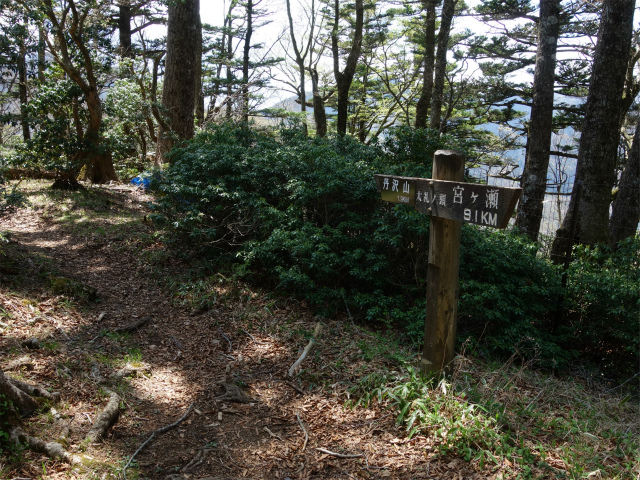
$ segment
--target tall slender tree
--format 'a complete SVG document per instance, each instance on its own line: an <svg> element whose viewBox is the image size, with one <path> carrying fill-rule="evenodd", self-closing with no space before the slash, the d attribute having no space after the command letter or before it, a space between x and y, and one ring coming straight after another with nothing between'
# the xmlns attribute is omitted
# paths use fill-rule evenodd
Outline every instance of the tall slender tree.
<svg viewBox="0 0 640 480"><path fill-rule="evenodd" d="M436 16L436 7L440 0L422 0L422 4L425 11L424 40L423 67L423 76L421 90L421 94L416 106L415 123L415 128L425 128L427 125L428 112L430 107L434 80L435 42Z"/></svg>
<svg viewBox="0 0 640 480"><path fill-rule="evenodd" d="M194 115L196 76L197 72L198 26L200 22L200 0L185 0L178 2L170 2L168 10L167 48L162 101L164 122L160 123L158 138L157 158L163 161L167 160L167 155L177 140L187 140L193 137L194 131Z"/></svg>
<svg viewBox="0 0 640 480"><path fill-rule="evenodd" d="M117 179L108 143L104 141L102 129L103 113L99 77L90 43L95 39L91 37L93 15L107 7L103 1L80 3L75 0L56 1L52 0L42 0L39 5L44 15L51 24L50 37L45 35L45 41L54 60L71 80L75 82L82 91L89 115L88 124L80 136L84 147L77 153L75 162L78 169L83 166L87 166L85 177L93 183L104 183ZM77 169L67 173L66 178L60 178L60 187L76 184ZM23 1L25 7L31 7L30 2Z"/></svg>
<svg viewBox="0 0 640 480"><path fill-rule="evenodd" d="M331 33L331 45L333 60L333 69L337 87L337 133L342 136L346 135L349 98L349 92L353 79L360 54L362 45L364 20L364 9L363 0L355 0L355 22L353 27L351 47L349 51L344 69L340 71L340 55L339 34L341 14L340 1L335 0L333 11L334 15Z"/></svg>
<svg viewBox="0 0 640 480"><path fill-rule="evenodd" d="M28 141L31 137L31 133L26 111L26 106L28 102L27 46L27 40L29 29L29 20L27 15L23 15L22 31L19 37L18 66L18 75L19 83L18 87L19 91L19 96L21 115L21 123L24 141Z"/></svg>
<svg viewBox="0 0 640 480"><path fill-rule="evenodd" d="M522 181L523 194L521 199L516 224L531 240L536 241L539 231L547 182L553 124L555 73L557 44L560 31L560 19L561 7L560 0L541 0L538 24L538 43L533 83L532 107L528 127L528 145Z"/></svg>
<svg viewBox="0 0 640 480"><path fill-rule="evenodd" d="M577 221L579 242L590 244L609 241L609 211L612 199L611 193L615 180L622 100L632 37L635 0L603 0L601 19L586 107L585 119L581 134L575 185L567 213L552 245L552 259L561 260L567 253L567 244L571 224ZM579 181L583 184L579 206L576 201Z"/></svg>
<svg viewBox="0 0 640 480"><path fill-rule="evenodd" d="M613 202L612 211L609 226L611 243L615 244L626 238L635 236L640 219L640 119L635 127L636 129L629 155L618 185L618 191Z"/></svg>
<svg viewBox="0 0 640 480"><path fill-rule="evenodd" d="M286 4L290 35L295 57L294 57L299 73L299 95L301 110L304 114L303 121L303 128L306 135L308 129L306 113L307 109L306 98L306 89L305 85L306 81L306 58L309 54L314 41L315 22L316 18L315 1L312 0L309 12L309 17L310 23L307 35L306 44L300 48L295 33L295 27L291 10L291 0L286 0ZM302 37L300 42L305 42Z"/></svg>
<svg viewBox="0 0 640 480"><path fill-rule="evenodd" d="M434 75L434 79L430 120L430 128L442 131L443 128L442 113L444 87L447 65L447 54L449 50L449 39L457 0L444 0L442 11L435 62Z"/></svg>

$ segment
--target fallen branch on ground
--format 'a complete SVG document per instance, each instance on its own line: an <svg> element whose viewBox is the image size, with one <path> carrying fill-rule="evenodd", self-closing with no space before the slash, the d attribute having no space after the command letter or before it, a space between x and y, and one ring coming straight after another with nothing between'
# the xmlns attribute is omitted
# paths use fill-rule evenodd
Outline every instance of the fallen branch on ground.
<svg viewBox="0 0 640 480"><path fill-rule="evenodd" d="M284 383L285 383L295 390L298 393L302 395L306 394L305 393L302 389L295 385L293 382L289 381L285 381Z"/></svg>
<svg viewBox="0 0 640 480"><path fill-rule="evenodd" d="M192 469L202 464L206 458L209 453L217 448L213 447L207 448L208 447L204 447L199 450L195 457L185 466L180 470L183 472L187 472Z"/></svg>
<svg viewBox="0 0 640 480"><path fill-rule="evenodd" d="M354 458L358 458L364 456L361 454L341 454L327 450L323 448L316 448L316 450L329 455L334 456L338 458L349 459Z"/></svg>
<svg viewBox="0 0 640 480"><path fill-rule="evenodd" d="M160 434L165 433L170 430L176 427L186 419L190 412L193 406L193 403L191 403L186 412L182 417L175 422L171 424L156 430L151 435L136 451L131 457L127 463L123 468L123 473L124 480L127 480L126 474L126 470L137 455L155 436L156 434Z"/></svg>
<svg viewBox="0 0 640 480"><path fill-rule="evenodd" d="M229 346L228 354L232 349L232 344L229 338L220 330L219 331L219 332L224 339L228 342Z"/></svg>
<svg viewBox="0 0 640 480"><path fill-rule="evenodd" d="M321 322L317 322L314 333L309 342L302 353L298 359L291 367L288 372L288 376L292 376L313 348L315 345L316 341L320 334L322 329L322 325Z"/></svg>
<svg viewBox="0 0 640 480"><path fill-rule="evenodd" d="M253 342L257 344L262 345L266 344L266 342L263 342L256 340L254 336L248 332L246 330L242 329L242 332L249 336Z"/></svg>
<svg viewBox="0 0 640 480"><path fill-rule="evenodd" d="M278 435L273 433L267 426L264 426L263 430L267 432L270 436L274 438L278 438L279 440L283 441L282 437Z"/></svg>
<svg viewBox="0 0 640 480"><path fill-rule="evenodd" d="M307 431L304 426L300 418L299 413L296 413L297 418L298 422L304 433L305 437L302 449L301 451L304 452L305 449L309 438Z"/></svg>

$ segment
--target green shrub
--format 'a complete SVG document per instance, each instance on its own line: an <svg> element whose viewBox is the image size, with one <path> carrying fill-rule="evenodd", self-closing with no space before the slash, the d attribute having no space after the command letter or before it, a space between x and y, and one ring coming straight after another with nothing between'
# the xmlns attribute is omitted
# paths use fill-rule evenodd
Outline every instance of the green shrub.
<svg viewBox="0 0 640 480"><path fill-rule="evenodd" d="M223 125L204 132L182 149L174 151L172 165L158 188L163 196L156 206L155 219L169 226L174 240L191 244L193 253L215 259L222 264L241 260L252 278L269 282L288 292L304 297L326 312L349 308L370 320L392 319L395 311L410 309L413 298L424 285L422 273L426 258L429 220L411 208L381 203L372 175L382 171L417 176L430 175L430 161L397 164L398 151L406 152L408 141L382 146L365 146L349 138L309 139L298 130L282 130L279 140L260 134L244 126ZM430 160L440 143L423 141L411 155Z"/></svg>
<svg viewBox="0 0 640 480"><path fill-rule="evenodd" d="M572 337L585 356L595 363L610 371L619 370L622 365L627 372L637 369L640 352L638 337L640 329L640 236L623 240L615 250L601 245L596 247L580 246L576 247L573 260L568 271L567 292L569 313L561 331Z"/></svg>
<svg viewBox="0 0 640 480"><path fill-rule="evenodd" d="M80 167L75 158L75 154L84 148L83 142L78 140L73 121L73 100L82 95L81 89L72 81L67 79L54 82L50 85L42 86L37 96L31 99L26 108L34 129L32 138L17 147L16 153L10 160L15 166L32 169L55 170L65 172L76 171ZM83 121L85 112L81 109L79 115Z"/></svg>
<svg viewBox="0 0 640 480"><path fill-rule="evenodd" d="M565 340L552 329L552 319L559 302L561 290L559 269L546 260L537 255L537 245L514 232L482 229L468 225L463 228L460 265L459 333L485 340L481 343L491 354L510 355L517 352L525 358L536 358L549 367L564 367L572 355L572 351L558 347Z"/></svg>
<svg viewBox="0 0 640 480"><path fill-rule="evenodd" d="M429 219L408 206L381 202L372 177L377 172L429 178L433 152L448 143L427 131L398 128L380 145L365 146L349 138L309 138L296 129L285 129L275 138L243 126L230 124L212 127L172 153L172 163L164 178L153 183L160 194L152 217L167 228L167 242L177 244L184 255L205 259L216 268L231 268L246 279L307 299L322 315L343 311L370 322L381 322L402 327L405 335L418 344L423 338L425 311L425 281L428 252ZM621 245L617 251L581 250L569 273L569 285L565 293L561 288L561 271L538 254L538 246L517 233L485 229L469 225L463 227L460 267L459 334L477 339L472 343L488 355L520 355L524 359L536 359L545 367L564 368L577 354L623 348L627 359L638 357L637 339L638 279L637 241ZM556 314L568 305L571 311L560 324Z"/></svg>

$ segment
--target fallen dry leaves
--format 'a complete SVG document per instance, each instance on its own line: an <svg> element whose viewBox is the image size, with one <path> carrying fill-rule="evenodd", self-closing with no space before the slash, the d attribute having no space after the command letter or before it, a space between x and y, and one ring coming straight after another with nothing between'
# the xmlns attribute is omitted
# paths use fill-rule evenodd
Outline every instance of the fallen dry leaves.
<svg viewBox="0 0 640 480"><path fill-rule="evenodd" d="M83 469L71 470L68 465L25 451L20 462L2 462L1 478L117 478L127 460L154 431L179 419L192 402L194 407L188 418L176 428L152 440L128 470L128 478L181 478L320 479L476 479L499 478L510 466L481 471L476 463L436 456L431 439L421 436L407 439L405 430L395 424L395 416L378 407L346 409L350 386L369 370L399 368L390 361L364 358L357 342L367 342L369 332L352 327L347 318L323 319L325 327L316 349L305 361L302 372L291 380L285 375L299 355L318 319L300 302L270 299L243 286L221 285L218 305L204 313L176 305L158 277L185 268L169 256L162 268L147 261L163 248L149 239L152 227L144 221L146 196L126 187L101 189L112 210L125 209L133 220L118 226L110 216L93 217L90 229L56 221L55 213L43 216L40 208L24 209L1 226L12 233L12 248L24 271L18 278L2 277L0 288L2 311L0 346L3 368L29 382L41 384L62 394L63 402L44 414L25 421L30 432L46 439L64 441L71 451L86 451L96 462ZM129 363L141 369L120 382L118 390L123 399L121 417L103 442L87 445L80 442L107 401L91 374L107 377ZM87 303L52 294L41 276L53 271L97 288L99 303ZM226 383L242 387L250 403L239 403L224 397ZM131 333L117 334L116 330L149 315L152 319ZM28 349L21 344L32 336L39 339L42 348ZM109 230L105 236L92 234L102 228Z"/></svg>

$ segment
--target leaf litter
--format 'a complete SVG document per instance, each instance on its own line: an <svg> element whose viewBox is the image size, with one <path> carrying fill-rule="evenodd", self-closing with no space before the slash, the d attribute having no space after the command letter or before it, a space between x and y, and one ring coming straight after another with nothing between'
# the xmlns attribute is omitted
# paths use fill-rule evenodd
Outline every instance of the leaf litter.
<svg viewBox="0 0 640 480"><path fill-rule="evenodd" d="M45 386L61 394L61 403L25 421L27 430L41 438L62 441L71 452L82 451L94 459L91 464L76 468L26 450L18 453L20 459L0 457L0 478L122 478L125 464L128 478L172 479L279 479L392 478L483 479L516 478L510 459L491 465L438 454L434 437L420 434L411 438L382 403L347 408L354 386L369 373L399 371L405 366L391 355L363 355L362 346L378 336L366 329L354 327L350 318L318 319L304 302L279 298L235 282L220 282L211 309L194 308L188 301L178 302L168 280L189 268L165 253L146 217L146 204L153 198L131 188L90 187L91 195L109 203L110 215L92 215L91 205L57 204L44 193L48 183L31 183L32 206L3 221L1 228L11 231L12 242L2 248L23 268L18 276L1 275L0 348L3 370L24 381ZM120 418L102 441L86 444L82 440L109 399L96 378L113 378L121 399ZM53 292L45 279L55 274L96 289L99 300L92 302ZM297 374L288 378L288 371L303 351L319 321L324 325L323 334ZM190 414L174 428L154 437L129 465L128 460L152 434L179 420L192 404ZM564 470L561 457L548 457L548 464ZM26 348L22 342L37 338L41 348ZM84 214L72 218L59 212L74 208ZM530 478L545 478L542 471Z"/></svg>

